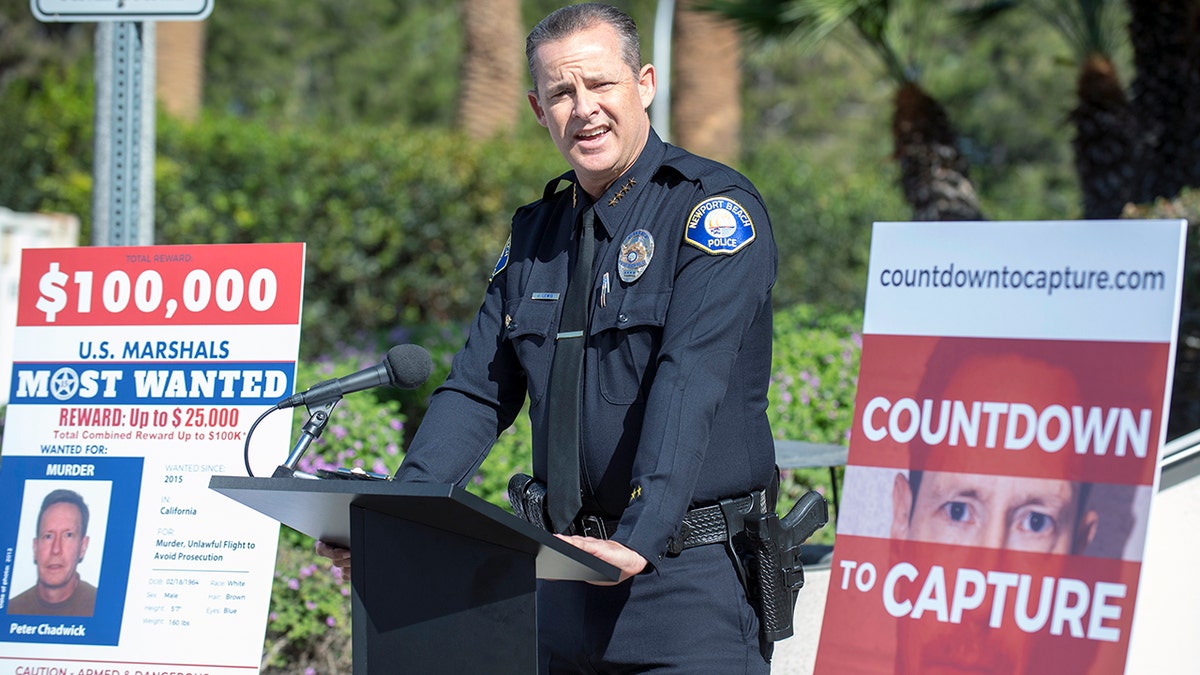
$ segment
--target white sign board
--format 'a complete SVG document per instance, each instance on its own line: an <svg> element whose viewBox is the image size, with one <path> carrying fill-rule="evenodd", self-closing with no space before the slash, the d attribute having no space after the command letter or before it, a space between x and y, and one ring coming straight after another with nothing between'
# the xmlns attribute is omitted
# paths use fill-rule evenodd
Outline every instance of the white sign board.
<svg viewBox="0 0 1200 675"><path fill-rule="evenodd" d="M45 22L171 21L199 21L208 17L213 7L213 0L30 0L33 13L38 20Z"/></svg>
<svg viewBox="0 0 1200 675"><path fill-rule="evenodd" d="M1152 499L1157 490L1178 327L1186 222L1181 220L874 224L857 394L830 582L815 669L816 675L921 675L972 672L1109 675L1159 671L1125 668L1140 580Z"/></svg>
<svg viewBox="0 0 1200 675"><path fill-rule="evenodd" d="M26 249L22 256L12 374L0 467L0 674L253 675L260 667L278 537L279 524L207 488L212 475L241 474L247 435L254 420L293 390L295 356L299 341L304 247L303 243ZM255 447L275 445L281 457L289 446L290 416L272 416L256 428ZM268 459L254 473L270 471Z"/></svg>

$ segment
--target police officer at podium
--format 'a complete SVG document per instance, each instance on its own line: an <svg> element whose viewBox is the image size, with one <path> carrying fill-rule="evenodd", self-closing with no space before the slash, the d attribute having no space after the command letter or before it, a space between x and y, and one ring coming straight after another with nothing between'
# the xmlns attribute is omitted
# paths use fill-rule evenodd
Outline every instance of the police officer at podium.
<svg viewBox="0 0 1200 675"><path fill-rule="evenodd" d="M724 532L704 532L701 517L722 500L747 499L775 488L774 445L766 414L772 338L771 291L776 275L777 255L767 214L758 191L747 179L728 167L664 143L651 128L647 110L656 92L656 68L640 61L638 30L630 17L609 5L591 3L562 7L539 22L525 44L533 85L527 100L572 170L548 182L539 200L519 209L465 346L455 357L449 377L437 391L396 477L401 480L466 485L498 436L528 403L533 429L533 478L514 492L517 503L545 488L545 504L513 503L518 513L540 509L531 519L621 570L620 581L610 586L568 581L540 581L538 588L539 664L548 672L769 673L770 644L760 641L758 619L739 577ZM318 550L348 569L350 552L318 544Z"/></svg>

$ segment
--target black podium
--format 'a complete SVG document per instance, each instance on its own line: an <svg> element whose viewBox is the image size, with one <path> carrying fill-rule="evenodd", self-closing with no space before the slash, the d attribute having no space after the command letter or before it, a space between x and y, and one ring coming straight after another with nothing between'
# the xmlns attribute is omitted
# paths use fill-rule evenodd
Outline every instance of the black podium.
<svg viewBox="0 0 1200 675"><path fill-rule="evenodd" d="M461 489L450 485L397 483L382 481L212 476L210 488L316 539L351 547L353 553L352 594L353 675L405 673L479 673L525 675L537 672L536 579L614 581L619 577L617 569Z"/></svg>

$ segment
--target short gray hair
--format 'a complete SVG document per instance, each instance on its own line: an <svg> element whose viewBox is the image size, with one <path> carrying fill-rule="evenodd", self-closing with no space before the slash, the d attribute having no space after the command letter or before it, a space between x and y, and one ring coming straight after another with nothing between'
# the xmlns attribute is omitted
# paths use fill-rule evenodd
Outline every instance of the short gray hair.
<svg viewBox="0 0 1200 675"><path fill-rule="evenodd" d="M526 38L526 53L533 89L537 90L537 78L535 66L535 55L538 47L545 43L563 39L600 24L607 24L615 30L621 43L622 57L636 75L642 67L639 35L635 22L628 14L613 6L601 3L590 2L560 8L547 16L535 26Z"/></svg>
<svg viewBox="0 0 1200 675"><path fill-rule="evenodd" d="M87 534L89 518L89 510L83 499L77 492L67 489L56 489L49 493L44 499L39 511L37 526L37 535L41 534L42 519L45 513L51 506L61 503L69 504L74 506L79 510L81 521L81 537Z"/></svg>

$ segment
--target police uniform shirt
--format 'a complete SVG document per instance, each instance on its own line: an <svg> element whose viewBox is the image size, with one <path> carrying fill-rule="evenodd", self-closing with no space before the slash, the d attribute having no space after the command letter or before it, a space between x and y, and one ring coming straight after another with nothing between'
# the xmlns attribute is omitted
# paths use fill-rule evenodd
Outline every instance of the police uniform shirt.
<svg viewBox="0 0 1200 675"><path fill-rule="evenodd" d="M732 169L661 142L653 130L637 162L592 205L570 171L548 184L542 199L516 211L509 243L496 267L465 347L456 355L448 378L436 393L397 475L397 479L467 485L500 432L511 424L529 396L535 476L544 481L548 409L546 395L578 217L584 207L595 206L596 249L585 355L581 473L584 512L621 520L613 538L653 562L665 555L687 509L766 487L774 475L774 446L766 415L772 336L770 292L776 276L777 255L766 211L753 184Z"/></svg>

